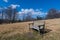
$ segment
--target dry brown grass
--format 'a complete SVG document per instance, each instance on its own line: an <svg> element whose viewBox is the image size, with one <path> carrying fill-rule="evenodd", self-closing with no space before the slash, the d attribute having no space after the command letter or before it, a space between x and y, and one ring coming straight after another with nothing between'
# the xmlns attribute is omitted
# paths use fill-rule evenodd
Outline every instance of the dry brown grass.
<svg viewBox="0 0 60 40"><path fill-rule="evenodd" d="M20 33L21 34L25 33L29 31L29 26L27 21L27 23L23 22L25 23L18 23L10 24L6 24L0 25L0 36L7 37Z"/></svg>
<svg viewBox="0 0 60 40"><path fill-rule="evenodd" d="M60 19L49 19L51 20L46 20L46 27L52 30L53 31L60 31Z"/></svg>
<svg viewBox="0 0 60 40"><path fill-rule="evenodd" d="M20 34L26 33L29 32L29 25L28 24L32 22L24 22L22 23L18 23L8 24L4 24L0 25L0 39L3 40L1 38L7 37L6 38L14 35L19 33ZM52 19L48 20L45 20L45 24L46 28L53 30L52 31L46 34L45 35L43 39L39 38L41 37L38 35L36 36L38 39L39 40L41 39L41 40L59 40L60 38L60 19ZM38 21L37 21L37 22L41 23Z"/></svg>

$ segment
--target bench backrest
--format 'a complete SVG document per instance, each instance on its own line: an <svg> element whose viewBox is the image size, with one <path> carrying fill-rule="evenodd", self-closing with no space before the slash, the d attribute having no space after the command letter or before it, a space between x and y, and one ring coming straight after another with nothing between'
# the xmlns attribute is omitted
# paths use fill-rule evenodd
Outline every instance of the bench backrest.
<svg viewBox="0 0 60 40"><path fill-rule="evenodd" d="M44 20L39 20L41 21L34 21L34 26L43 25L44 25Z"/></svg>

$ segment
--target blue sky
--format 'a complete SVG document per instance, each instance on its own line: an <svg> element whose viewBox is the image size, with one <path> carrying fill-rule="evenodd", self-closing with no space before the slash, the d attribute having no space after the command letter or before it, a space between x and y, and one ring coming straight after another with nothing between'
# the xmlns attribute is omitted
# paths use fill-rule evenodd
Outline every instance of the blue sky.
<svg viewBox="0 0 60 40"><path fill-rule="evenodd" d="M51 8L55 8L59 10L60 10L60 0L7 0L7 2L3 1L5 0L0 0L0 6L4 6L2 7L7 6L8 6L12 4L16 4L20 5L19 11L21 8L27 9L25 8L27 8L40 9L41 9L45 12L49 10Z"/></svg>
<svg viewBox="0 0 60 40"><path fill-rule="evenodd" d="M55 8L55 9L60 10L60 0L0 0L0 7L8 7L8 6L12 6L18 9L19 13L22 13L22 10L25 13L25 11L27 12L27 11L30 11L30 9L32 9L32 11L34 11L34 13L38 13L35 11L38 10L38 12L40 12L41 13L41 16L44 16L48 11L50 8ZM26 10L28 10L26 11ZM35 15L35 16L37 16ZM18 6L19 6L19 7Z"/></svg>

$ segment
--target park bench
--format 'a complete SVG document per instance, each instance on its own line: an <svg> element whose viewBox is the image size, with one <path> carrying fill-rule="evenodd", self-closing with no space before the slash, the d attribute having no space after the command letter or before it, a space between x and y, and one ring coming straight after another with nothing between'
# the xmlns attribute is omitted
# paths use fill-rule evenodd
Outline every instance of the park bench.
<svg viewBox="0 0 60 40"><path fill-rule="evenodd" d="M30 28L28 29L32 29L36 31L40 32L40 34L43 34L45 29L45 21L44 20L40 21L34 21L28 25L33 25L28 27Z"/></svg>

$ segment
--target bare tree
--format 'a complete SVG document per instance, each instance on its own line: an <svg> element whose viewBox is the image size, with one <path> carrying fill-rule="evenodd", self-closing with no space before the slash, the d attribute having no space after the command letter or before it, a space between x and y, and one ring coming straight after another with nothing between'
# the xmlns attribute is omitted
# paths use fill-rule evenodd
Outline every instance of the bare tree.
<svg viewBox="0 0 60 40"><path fill-rule="evenodd" d="M42 17L38 16L37 15L37 20L42 20Z"/></svg>
<svg viewBox="0 0 60 40"><path fill-rule="evenodd" d="M0 24L3 23L3 8L0 8L1 17L0 22Z"/></svg>
<svg viewBox="0 0 60 40"><path fill-rule="evenodd" d="M15 22L16 18L17 10L15 9L13 9L13 21L11 22Z"/></svg>
<svg viewBox="0 0 60 40"><path fill-rule="evenodd" d="M52 8L52 9L49 10L47 15L46 18L47 19L51 19L59 17L58 16L58 12L57 14L58 11L57 10Z"/></svg>
<svg viewBox="0 0 60 40"><path fill-rule="evenodd" d="M9 6L6 10L6 12L9 22L11 22L12 18L12 8L10 7Z"/></svg>
<svg viewBox="0 0 60 40"><path fill-rule="evenodd" d="M33 20L32 17L32 15L30 11L28 14L27 12L26 21L30 21Z"/></svg>
<svg viewBox="0 0 60 40"><path fill-rule="evenodd" d="M13 23L15 22L15 21L17 10L12 8L13 7L9 7L6 9L6 13L9 21Z"/></svg>

